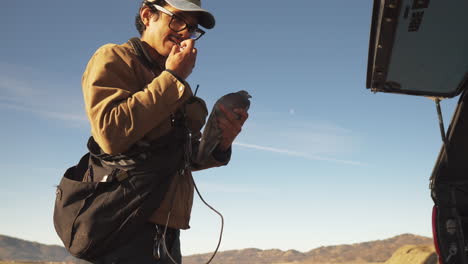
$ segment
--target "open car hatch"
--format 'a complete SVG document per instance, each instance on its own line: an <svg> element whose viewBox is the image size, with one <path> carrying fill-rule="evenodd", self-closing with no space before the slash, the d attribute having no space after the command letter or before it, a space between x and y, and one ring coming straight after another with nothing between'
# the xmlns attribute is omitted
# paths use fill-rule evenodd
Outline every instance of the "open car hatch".
<svg viewBox="0 0 468 264"><path fill-rule="evenodd" d="M457 95L468 86L468 36L467 32L468 24L468 0L374 0L369 49L367 79L366 87L375 92L383 92L451 98Z"/></svg>

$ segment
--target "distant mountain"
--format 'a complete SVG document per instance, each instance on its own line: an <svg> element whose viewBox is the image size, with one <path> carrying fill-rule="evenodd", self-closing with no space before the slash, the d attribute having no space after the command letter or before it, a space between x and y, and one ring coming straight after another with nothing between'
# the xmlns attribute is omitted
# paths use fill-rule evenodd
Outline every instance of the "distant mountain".
<svg viewBox="0 0 468 264"><path fill-rule="evenodd" d="M226 251L222 252L218 252L214 259L211 263L215 264L219 263L228 264L265 264L280 263L299 262L305 259L306 255L298 251L293 250L283 251L276 249L267 250L263 250L252 248L247 249ZM183 258L183 264L205 264L212 254L210 253L208 254L202 254L187 256Z"/></svg>
<svg viewBox="0 0 468 264"><path fill-rule="evenodd" d="M345 245L322 247L312 250L306 253L309 256L305 259L309 261L324 262L328 261L333 262L359 261L368 262L383 262L390 258L397 249L405 245L424 245L433 244L433 240L431 238L408 234L403 234L392 238L349 245Z"/></svg>
<svg viewBox="0 0 468 264"><path fill-rule="evenodd" d="M77 260L69 254L64 247L59 246L55 245L46 245L35 242L32 242L11 237L2 235L0 235L0 260L34 261L47 261L52 262L73 261Z"/></svg>
<svg viewBox="0 0 468 264"><path fill-rule="evenodd" d="M262 250L253 248L220 252L216 256L212 263L215 264L283 264L315 264L348 263L361 264L382 263L390 259L393 253L399 248L406 245L432 245L432 239L427 237L418 236L410 234L405 234L387 239L348 245L326 246L317 248L304 253L294 250L283 251L278 249ZM63 262L84 263L72 257L62 246L48 245L44 245L36 242L32 242L6 236L0 235L0 260L33 261ZM204 264L212 254L207 253L188 256L184 257L183 264ZM398 256L396 258L406 258L409 256ZM399 262L390 262L394 264Z"/></svg>
<svg viewBox="0 0 468 264"><path fill-rule="evenodd" d="M305 253L293 250L283 251L275 249L270 250L248 249L219 252L212 263L235 264L264 264L279 263L283 264L294 263L302 264L311 263L382 263L389 259L396 250L405 245L429 245L433 243L431 238L408 234L404 234L388 239L347 245L327 246L314 249ZM183 263L186 264L204 264L212 254L200 254L185 257Z"/></svg>

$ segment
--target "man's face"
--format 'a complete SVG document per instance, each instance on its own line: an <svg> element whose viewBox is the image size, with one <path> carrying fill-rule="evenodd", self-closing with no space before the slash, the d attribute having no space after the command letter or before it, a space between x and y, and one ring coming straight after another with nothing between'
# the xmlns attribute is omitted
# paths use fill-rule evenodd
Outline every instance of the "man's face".
<svg viewBox="0 0 468 264"><path fill-rule="evenodd" d="M169 26L171 20L171 16L162 12L149 16L144 12L149 12L149 7L143 7L147 9L140 12L143 22L146 26L146 28L141 39L146 42L158 52L162 56L166 57L170 54L171 50L174 45L180 45L180 42L189 38L188 28L178 32L173 31ZM171 6L164 6L166 9L185 21L189 25L194 26L198 24L198 19L193 12L183 12L174 8Z"/></svg>

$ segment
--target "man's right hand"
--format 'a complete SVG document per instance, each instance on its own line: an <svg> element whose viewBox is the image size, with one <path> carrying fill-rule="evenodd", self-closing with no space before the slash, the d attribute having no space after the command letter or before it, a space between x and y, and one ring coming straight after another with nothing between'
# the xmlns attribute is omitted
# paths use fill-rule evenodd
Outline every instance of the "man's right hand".
<svg viewBox="0 0 468 264"><path fill-rule="evenodd" d="M166 61L166 69L170 70L176 74L180 78L185 79L191 74L193 67L194 69L196 59L197 51L194 47L194 40L188 39L181 42L180 46L174 45Z"/></svg>

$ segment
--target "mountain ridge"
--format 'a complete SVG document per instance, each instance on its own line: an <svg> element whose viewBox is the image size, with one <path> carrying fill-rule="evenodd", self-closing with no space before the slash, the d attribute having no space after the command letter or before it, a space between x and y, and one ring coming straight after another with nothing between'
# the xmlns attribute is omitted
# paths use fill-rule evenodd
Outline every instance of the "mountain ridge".
<svg viewBox="0 0 468 264"><path fill-rule="evenodd" d="M382 263L389 259L396 250L402 246L409 245L427 245L432 244L432 238L407 233L385 239L349 244L344 244L328 246L323 246L304 252L292 249L287 250L250 248L230 250L223 251L218 253L212 263L235 264L246 264L295 263L299 264L314 263ZM66 262L79 263L84 263L71 256L63 247L56 245L45 245L37 242L33 242L3 235L0 235L0 260L31 261ZM212 253L204 253L184 256L183 264L203 264L210 258Z"/></svg>
<svg viewBox="0 0 468 264"><path fill-rule="evenodd" d="M396 250L402 246L409 245L428 245L433 243L432 238L410 234L406 233L385 239L349 244L345 244L329 246L323 246L304 252L291 249L286 251L275 249L262 250L257 248L248 248L240 250L231 250L219 252L216 257L214 263L233 264L246 264L293 263L345 263L349 262L360 263L382 263L389 259ZM184 264L204 264L210 257L212 253L205 253L203 254L197 254L184 257Z"/></svg>
<svg viewBox="0 0 468 264"><path fill-rule="evenodd" d="M0 235L0 260L19 260L32 261L36 260L56 262L68 261L72 261L77 260L68 253L64 247L57 245L47 245L36 242L26 240L4 235Z"/></svg>

